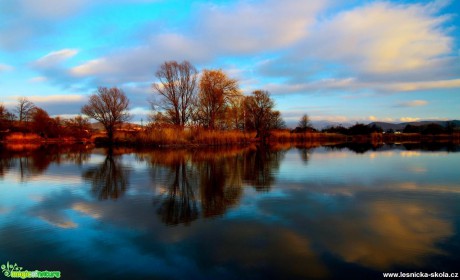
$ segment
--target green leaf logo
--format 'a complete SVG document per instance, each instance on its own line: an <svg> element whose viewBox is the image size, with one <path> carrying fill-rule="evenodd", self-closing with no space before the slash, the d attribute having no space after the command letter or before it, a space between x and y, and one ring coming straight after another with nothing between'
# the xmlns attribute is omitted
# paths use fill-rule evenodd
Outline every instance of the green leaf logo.
<svg viewBox="0 0 460 280"><path fill-rule="evenodd" d="M24 268L18 266L17 263L14 263L14 265L9 263L9 260L6 265L4 264L1 265L2 272L6 277L10 277L12 271L20 271Z"/></svg>

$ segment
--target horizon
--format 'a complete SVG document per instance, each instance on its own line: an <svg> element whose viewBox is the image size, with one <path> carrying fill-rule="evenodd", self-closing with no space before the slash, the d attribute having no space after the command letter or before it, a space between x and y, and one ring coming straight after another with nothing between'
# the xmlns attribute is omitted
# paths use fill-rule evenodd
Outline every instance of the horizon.
<svg viewBox="0 0 460 280"><path fill-rule="evenodd" d="M338 3L330 1L201 1L182 1L119 0L114 2L77 0L57 2L50 0L0 2L0 83L2 90L0 101L10 110L15 106L18 97L26 97L53 116L66 116L80 114L80 109L98 86L116 86L124 90L131 102L130 110L135 122L146 121L150 111L148 100L155 96L151 86L156 80L155 73L162 62L172 60L188 60L200 71L204 69L221 69L238 81L245 96L257 89L269 90L287 124L296 124L303 114L308 114L313 122L328 121L336 123L375 122L399 123L428 120L460 120L460 30L460 2L443 0L431 1L349 1Z"/></svg>

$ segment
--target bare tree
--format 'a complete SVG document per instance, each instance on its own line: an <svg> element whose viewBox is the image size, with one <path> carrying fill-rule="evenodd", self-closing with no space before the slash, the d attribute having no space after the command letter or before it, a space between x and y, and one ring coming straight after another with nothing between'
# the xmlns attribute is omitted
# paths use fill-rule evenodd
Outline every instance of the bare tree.
<svg viewBox="0 0 460 280"><path fill-rule="evenodd" d="M180 63L173 61L163 62L156 74L159 81L160 82L152 84L154 89L162 98L159 105L159 107L165 112L161 115L165 116L170 124L182 126L186 125L192 116L193 109L192 107L196 98L197 72L196 68L187 61Z"/></svg>
<svg viewBox="0 0 460 280"><path fill-rule="evenodd" d="M305 131L312 126L311 125L311 124L309 116L306 114L304 114L300 119L298 123L298 126L301 130Z"/></svg>
<svg viewBox="0 0 460 280"><path fill-rule="evenodd" d="M17 105L15 110L17 113L18 118L19 122L23 123L24 122L28 122L35 107L34 103L30 101L26 98L25 97L22 97L18 98L18 105Z"/></svg>
<svg viewBox="0 0 460 280"><path fill-rule="evenodd" d="M230 98L238 94L239 93L239 89L237 80L229 78L222 70L204 70L200 82L200 90L198 98L198 102L197 117L204 126L211 129L215 129L219 121L225 118L225 113Z"/></svg>
<svg viewBox="0 0 460 280"><path fill-rule="evenodd" d="M246 128L250 130L256 130L257 134L256 136L262 140L269 136L269 131L272 129L282 128L284 126L284 122L281 118L280 112L273 110L274 106L274 102L270 97L269 91L256 90L250 96L246 97L245 104L245 112Z"/></svg>
<svg viewBox="0 0 460 280"><path fill-rule="evenodd" d="M125 94L122 90L115 87L111 88L99 87L97 91L91 95L88 104L82 107L81 112L89 117L98 121L103 125L107 132L108 138L111 144L113 140L115 126L123 123L129 120L130 116L127 110L129 105L129 101Z"/></svg>

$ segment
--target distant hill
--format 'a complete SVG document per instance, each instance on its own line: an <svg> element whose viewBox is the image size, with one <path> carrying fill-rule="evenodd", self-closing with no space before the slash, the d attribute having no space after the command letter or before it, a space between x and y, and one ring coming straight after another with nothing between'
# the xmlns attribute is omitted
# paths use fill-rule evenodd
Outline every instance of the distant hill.
<svg viewBox="0 0 460 280"><path fill-rule="evenodd" d="M312 123L313 127L319 130L335 126L342 126L346 128L348 128L354 125L354 123L347 122L343 122L341 123L323 120L318 120L320 121L312 121ZM297 124L296 122L295 126Z"/></svg>
<svg viewBox="0 0 460 280"><path fill-rule="evenodd" d="M407 122L401 123L376 122L372 122L367 125L371 126L375 124L375 125L382 128L385 131L391 129L395 131L402 131L406 126L407 125L420 126L434 123L442 126L445 127L449 124L447 123L453 123L456 127L460 127L460 120L440 121L432 121L426 120L428 121Z"/></svg>

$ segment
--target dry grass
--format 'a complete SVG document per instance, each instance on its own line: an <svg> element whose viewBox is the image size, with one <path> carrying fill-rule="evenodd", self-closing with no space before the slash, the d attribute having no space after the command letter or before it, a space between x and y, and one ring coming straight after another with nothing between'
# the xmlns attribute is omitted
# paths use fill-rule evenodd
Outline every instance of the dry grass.
<svg viewBox="0 0 460 280"><path fill-rule="evenodd" d="M123 137L116 136L118 141L129 144L145 146L177 146L200 145L231 145L247 143L253 139L255 135L254 133L247 133L239 131L214 131L201 128L185 128L161 127L159 128L150 129L131 135L127 135Z"/></svg>
<svg viewBox="0 0 460 280"><path fill-rule="evenodd" d="M5 141L8 142L18 142L22 143L29 142L39 142L43 139L38 135L33 133L22 133L17 132L9 134L5 137Z"/></svg>
<svg viewBox="0 0 460 280"><path fill-rule="evenodd" d="M346 136L341 134L329 133L310 132L298 133L292 133L288 130L275 130L277 131L272 131L269 140L272 142L279 142L302 143L308 142L313 143L336 142L346 141Z"/></svg>

